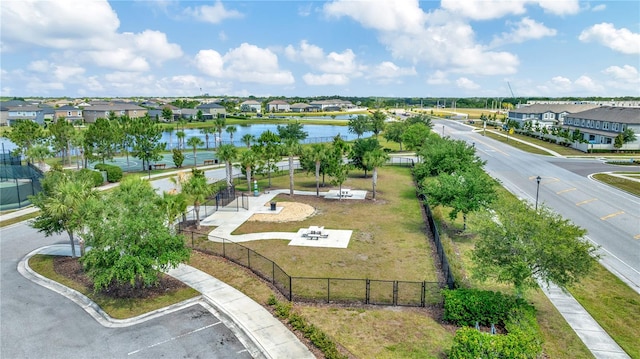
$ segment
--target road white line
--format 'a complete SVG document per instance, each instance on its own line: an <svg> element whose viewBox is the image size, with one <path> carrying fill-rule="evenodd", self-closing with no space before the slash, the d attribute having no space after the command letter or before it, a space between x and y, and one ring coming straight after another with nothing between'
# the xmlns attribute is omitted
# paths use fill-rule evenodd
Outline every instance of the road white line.
<svg viewBox="0 0 640 359"><path fill-rule="evenodd" d="M624 211L617 211L619 212L612 213L608 215L604 216L599 219L603 220L607 220L611 218L625 213Z"/></svg>
<svg viewBox="0 0 640 359"><path fill-rule="evenodd" d="M562 191L557 191L556 194L562 194L568 192L574 191L578 189L576 188L568 188L570 189L560 190Z"/></svg>
<svg viewBox="0 0 640 359"><path fill-rule="evenodd" d="M147 349L161 345L174 340L179 339L188 335L207 329L216 325L221 324L221 322L217 322L191 331L180 335L148 346L128 353L128 355L132 355Z"/></svg>
<svg viewBox="0 0 640 359"><path fill-rule="evenodd" d="M576 203L576 206L579 206L590 203L594 201L595 201L599 200L596 198L593 198L586 200Z"/></svg>

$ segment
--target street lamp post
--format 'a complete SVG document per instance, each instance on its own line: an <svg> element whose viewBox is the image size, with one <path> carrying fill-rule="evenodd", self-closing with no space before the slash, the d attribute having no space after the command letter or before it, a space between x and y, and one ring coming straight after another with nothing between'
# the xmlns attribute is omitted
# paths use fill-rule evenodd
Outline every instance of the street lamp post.
<svg viewBox="0 0 640 359"><path fill-rule="evenodd" d="M539 192L541 177L539 176L536 177L537 185L536 198L535 209L537 213L538 204Z"/></svg>
<svg viewBox="0 0 640 359"><path fill-rule="evenodd" d="M444 138L445 131L445 127L443 124L442 129L442 135Z"/></svg>

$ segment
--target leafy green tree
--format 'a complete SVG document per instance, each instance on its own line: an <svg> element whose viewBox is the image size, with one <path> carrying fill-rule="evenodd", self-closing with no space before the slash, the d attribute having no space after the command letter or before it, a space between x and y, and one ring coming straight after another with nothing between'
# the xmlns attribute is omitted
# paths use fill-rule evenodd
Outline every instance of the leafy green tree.
<svg viewBox="0 0 640 359"><path fill-rule="evenodd" d="M229 135L230 139L230 144L234 145L233 141L233 138L234 134L237 130L237 128L235 126L231 125L232 126L227 126L225 130Z"/></svg>
<svg viewBox="0 0 640 359"><path fill-rule="evenodd" d="M149 182L133 177L128 177L102 201L88 221L87 242L93 248L80 259L86 272L93 280L95 290L100 290L114 286L130 286L136 288L151 286L157 283L162 272L175 267L189 259L190 252L185 246L184 237L172 233L165 224L167 216L158 204L158 196Z"/></svg>
<svg viewBox="0 0 640 359"><path fill-rule="evenodd" d="M376 110L371 117L370 123L370 127L371 131L375 134L376 139L380 133L384 131L385 125L386 115L382 112L380 110Z"/></svg>
<svg viewBox="0 0 640 359"><path fill-rule="evenodd" d="M365 178L367 177L367 173L373 169L371 166L367 166L364 162L363 159L366 153L373 151L377 149L381 149L381 146L376 138L368 138L364 139L359 139L355 140L353 144L349 153L349 158L351 161L351 165L355 168L363 170Z"/></svg>
<svg viewBox="0 0 640 359"><path fill-rule="evenodd" d="M252 182L251 184L252 176L252 171L259 163L259 157L252 149L248 149L240 154L239 164L246 177L247 183L247 188L250 192L252 188Z"/></svg>
<svg viewBox="0 0 640 359"><path fill-rule="evenodd" d="M238 155L238 151L236 147L230 144L219 145L217 152L218 157L221 161L225 163L225 167L227 187L231 187L233 185L232 178L232 162L236 159Z"/></svg>
<svg viewBox="0 0 640 359"><path fill-rule="evenodd" d="M241 140L245 145L247 148L251 147L251 144L257 139L251 134L248 133L242 136Z"/></svg>
<svg viewBox="0 0 640 359"><path fill-rule="evenodd" d="M174 164L177 168L181 168L183 164L185 158L183 152L178 149L174 148L172 151L172 159Z"/></svg>
<svg viewBox="0 0 640 359"><path fill-rule="evenodd" d="M522 294L526 288L536 288L538 279L548 285L552 282L563 289L578 282L590 273L595 266L599 257L596 247L583 238L586 231L543 206L536 211L529 205L521 201L510 201L494 206L493 211L483 211L473 218L472 223L479 236L473 252L474 266L474 276L481 280L493 279L501 283L512 283L517 293Z"/></svg>
<svg viewBox="0 0 640 359"><path fill-rule="evenodd" d="M350 118L348 122L348 129L350 133L356 134L358 139L365 133L371 130L372 125L370 117L365 115L358 115L358 116Z"/></svg>
<svg viewBox="0 0 640 359"><path fill-rule="evenodd" d="M636 141L637 138L635 133L632 128L627 128L622 132L623 138L623 142L624 144L629 143Z"/></svg>
<svg viewBox="0 0 640 359"><path fill-rule="evenodd" d="M347 180L350 166L350 164L345 161L345 157L350 149L348 144L338 136L336 136L333 141L331 150L329 151L328 160L328 173L331 178L331 184L339 186L339 193L342 193L342 185ZM339 197L340 201L342 198L340 195Z"/></svg>
<svg viewBox="0 0 640 359"><path fill-rule="evenodd" d="M141 159L143 164L143 171L146 169L145 165L150 165L152 161L157 161L161 159L161 153L165 148L166 144L161 142L162 131L159 125L155 123L147 116L132 119L131 131L133 140L133 150L132 152L135 157Z"/></svg>
<svg viewBox="0 0 640 359"><path fill-rule="evenodd" d="M31 146L27 152L27 157L31 160L35 160L38 164L40 168L43 168L45 163L44 160L52 156L53 155L49 147L43 144L37 144L32 146Z"/></svg>
<svg viewBox="0 0 640 359"><path fill-rule="evenodd" d="M401 137L401 141L405 144L407 149L418 152L422 149L429 140L431 136L431 129L427 126L422 123L415 123L406 127Z"/></svg>
<svg viewBox="0 0 640 359"><path fill-rule="evenodd" d="M475 148L461 140L443 139L437 136L431 136L429 146L423 146L419 153L419 155L423 160L414 167L414 172L419 182L430 176L436 176L441 173L450 173L459 172L472 167L482 167L484 163L475 153Z"/></svg>
<svg viewBox="0 0 640 359"><path fill-rule="evenodd" d="M201 122L205 122L203 111L199 109L196 114L196 119Z"/></svg>
<svg viewBox="0 0 640 359"><path fill-rule="evenodd" d="M392 122L386 126L383 136L386 140L398 143L400 147L400 151L402 151L403 137L404 132L407 127L406 123L400 122Z"/></svg>
<svg viewBox="0 0 640 359"><path fill-rule="evenodd" d="M308 134L307 132L303 130L303 126L300 122L296 121L283 126L284 125L278 125L277 128L279 138L284 141L288 139L292 139L298 142L303 140L307 138Z"/></svg>
<svg viewBox="0 0 640 359"><path fill-rule="evenodd" d="M104 118L98 118L95 123L89 125L84 135L85 145L85 153L88 159L94 161L100 161L103 163L108 159L113 159L119 143L119 134L116 123Z"/></svg>
<svg viewBox="0 0 640 359"><path fill-rule="evenodd" d="M620 150L624 144L624 135L621 133L617 135L614 140L614 147L616 150Z"/></svg>
<svg viewBox="0 0 640 359"><path fill-rule="evenodd" d="M173 119L173 112L171 108L169 107L164 107L162 110L162 117L165 121L166 122L171 122Z"/></svg>
<svg viewBox="0 0 640 359"><path fill-rule="evenodd" d="M268 130L261 133L261 134L257 140L258 143L256 147L258 153L265 164L263 170L267 172L268 176L268 185L271 189L271 172L278 168L274 165L280 157L280 150L279 146L280 142L280 137L271 131Z"/></svg>
<svg viewBox="0 0 640 359"><path fill-rule="evenodd" d="M34 206L40 209L39 215L31 222L31 226L48 236L64 232L68 234L71 247L72 257L76 258L75 243L75 235L81 232L85 225L90 201L98 197L98 193L93 188L93 184L88 177L74 176L72 174L54 170L46 174L42 181L42 191L29 198ZM84 254L84 240L80 237L81 254Z"/></svg>
<svg viewBox="0 0 640 359"><path fill-rule="evenodd" d="M295 138L286 138L282 146L284 154L286 154L288 158L289 176L290 195L293 196L294 192L294 176L295 172L294 163L294 157L300 154L302 150L301 146Z"/></svg>
<svg viewBox="0 0 640 359"><path fill-rule="evenodd" d="M11 127L11 131L5 131L3 136L7 138L17 146L15 154L19 154L26 155L30 147L36 144L44 143L46 136L46 134L42 126L35 122L27 119L20 119L15 121Z"/></svg>
<svg viewBox="0 0 640 359"><path fill-rule="evenodd" d="M131 126L131 121L130 117L126 115L121 115L114 124L116 124L118 129L118 135L120 139L119 149L126 154L126 159L127 167L129 167L129 151L133 144L133 140Z"/></svg>
<svg viewBox="0 0 640 359"><path fill-rule="evenodd" d="M190 197L194 205L194 211L196 215L196 228L200 230L200 218L199 216L200 206L213 191L211 187L207 183L206 178L203 171L193 167L192 173L188 180L182 184L182 191Z"/></svg>
<svg viewBox="0 0 640 359"><path fill-rule="evenodd" d="M194 167L198 166L197 165L197 149L198 147L203 145L205 143L198 137L193 137L189 138L188 142L187 140L187 145L191 147L192 147L194 156Z"/></svg>
<svg viewBox="0 0 640 359"><path fill-rule="evenodd" d="M169 127L164 129L164 131L168 133L169 136L169 140L168 144L167 149L173 149L173 145L172 136L174 131L173 127Z"/></svg>
<svg viewBox="0 0 640 359"><path fill-rule="evenodd" d="M60 152L64 163L71 164L70 150L71 144L71 139L75 131L73 125L64 118L59 118L58 120L50 124L47 128L51 136L51 146L55 152Z"/></svg>
<svg viewBox="0 0 640 359"><path fill-rule="evenodd" d="M429 116L425 114L418 114L409 117L405 120L405 124L408 126L419 123L423 124L429 128L431 129L433 128L433 124L430 116Z"/></svg>
<svg viewBox="0 0 640 359"><path fill-rule="evenodd" d="M362 160L363 164L366 168L371 168L373 172L372 173L372 198L375 202L376 198L376 189L378 177L378 168L386 163L389 157L381 148L377 148L373 150L365 153Z"/></svg>
<svg viewBox="0 0 640 359"><path fill-rule="evenodd" d="M432 181L427 182L423 191L427 198L429 204L435 206L440 205L452 208L448 215L454 221L460 211L463 215L463 230L466 230L467 216L470 212L474 212L487 207L493 202L496 197L494 186L494 180L485 174L481 168L473 166L458 172L450 173L441 173Z"/></svg>
<svg viewBox="0 0 640 359"><path fill-rule="evenodd" d="M175 235L175 224L178 217L186 212L187 208L188 200L186 194L181 192L172 193L164 191L162 197L158 197L156 200L157 205L161 208L165 216L166 224L171 233Z"/></svg>

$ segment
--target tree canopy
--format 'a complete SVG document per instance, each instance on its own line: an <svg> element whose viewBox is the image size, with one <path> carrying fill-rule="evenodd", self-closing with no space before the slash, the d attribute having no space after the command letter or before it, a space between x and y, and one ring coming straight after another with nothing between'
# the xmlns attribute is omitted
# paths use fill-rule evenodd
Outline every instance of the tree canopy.
<svg viewBox="0 0 640 359"><path fill-rule="evenodd" d="M150 165L152 161L158 161L161 157L161 153L165 148L166 144L161 142L162 131L159 125L155 123L147 116L143 117L132 119L131 129L133 141L133 155L143 161L143 170L145 170L145 164Z"/></svg>

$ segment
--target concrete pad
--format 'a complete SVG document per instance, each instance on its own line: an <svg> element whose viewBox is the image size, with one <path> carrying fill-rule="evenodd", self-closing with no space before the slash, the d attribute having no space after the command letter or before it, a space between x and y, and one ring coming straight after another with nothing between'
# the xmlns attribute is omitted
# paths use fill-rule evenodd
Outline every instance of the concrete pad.
<svg viewBox="0 0 640 359"><path fill-rule="evenodd" d="M270 209L270 204L269 206L265 206L257 208L256 208L254 212L257 214L277 214L281 213L284 208L285 207L280 207L276 206L276 207L275 211L274 211Z"/></svg>
<svg viewBox="0 0 640 359"><path fill-rule="evenodd" d="M342 200L364 200L366 197L367 191L363 190L351 190L350 192L351 196L344 196L343 195ZM325 199L333 199L340 200L339 191L337 190L329 190L329 191L323 193Z"/></svg>
<svg viewBox="0 0 640 359"><path fill-rule="evenodd" d="M324 229L323 232L329 235L325 238L321 238L312 240L303 236L307 229L302 227L297 233L294 239L291 240L289 244L291 246L322 247L327 248L347 248L353 231L351 230L340 230Z"/></svg>

